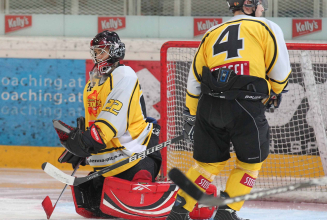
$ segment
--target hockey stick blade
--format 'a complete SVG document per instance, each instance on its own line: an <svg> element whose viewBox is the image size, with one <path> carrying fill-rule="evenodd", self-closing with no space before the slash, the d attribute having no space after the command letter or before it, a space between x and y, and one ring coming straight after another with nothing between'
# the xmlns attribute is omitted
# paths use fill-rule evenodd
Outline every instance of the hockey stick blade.
<svg viewBox="0 0 327 220"><path fill-rule="evenodd" d="M129 163L141 158L142 159L143 159L148 155L154 152L158 151L171 144L176 143L181 140L183 139L183 134L172 139L152 147L146 150L136 154L111 166L106 167L85 177L73 177L66 174L51 164L47 162L46 162L42 164L42 168L46 173L59 181L60 181L66 184L76 186L95 178L99 176L115 169Z"/></svg>
<svg viewBox="0 0 327 220"><path fill-rule="evenodd" d="M193 198L199 202L197 203L212 206L220 206L242 201L253 200L266 196L295 190L312 186L325 185L327 184L327 177L318 178L285 186L273 188L271 189L254 192L241 196L224 199L212 196L202 192L200 189L179 170L176 168L172 168L168 175L170 179L182 190Z"/></svg>
<svg viewBox="0 0 327 220"><path fill-rule="evenodd" d="M50 219L51 214L52 215L54 208L52 205L51 198L50 200L49 196L45 196L47 197L42 201L42 206L47 216L47 219Z"/></svg>
<svg viewBox="0 0 327 220"><path fill-rule="evenodd" d="M73 177L67 174L66 174L51 164L51 163L46 162L42 164L42 168L47 174L60 181L61 182L65 183L69 185L73 185L74 181L76 177Z"/></svg>
<svg viewBox="0 0 327 220"><path fill-rule="evenodd" d="M54 206L52 204L51 200L48 195L42 202L42 206L47 216L47 219L51 219L50 218L58 202L66 189L68 185L66 184L58 198ZM80 161L79 161L71 175L72 176L73 176L79 167L83 160L84 159L80 159Z"/></svg>

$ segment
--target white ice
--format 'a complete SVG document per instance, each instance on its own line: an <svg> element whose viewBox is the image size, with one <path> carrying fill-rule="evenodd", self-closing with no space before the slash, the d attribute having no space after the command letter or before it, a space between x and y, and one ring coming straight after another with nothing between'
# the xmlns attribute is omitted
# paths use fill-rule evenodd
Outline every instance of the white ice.
<svg viewBox="0 0 327 220"><path fill-rule="evenodd" d="M19 169L0 169L0 220L15 219L26 219L31 220L42 219L46 219L46 215L41 205L41 203L46 196L49 196L53 204L55 203L64 186L64 185L46 174L41 170ZM252 220L327 220L327 204L292 203L251 201L246 203L238 215L243 218L248 218ZM71 195L70 187L68 187L56 207L50 219L86 219L75 213L75 209ZM87 174L86 172L78 171L76 176L83 176Z"/></svg>

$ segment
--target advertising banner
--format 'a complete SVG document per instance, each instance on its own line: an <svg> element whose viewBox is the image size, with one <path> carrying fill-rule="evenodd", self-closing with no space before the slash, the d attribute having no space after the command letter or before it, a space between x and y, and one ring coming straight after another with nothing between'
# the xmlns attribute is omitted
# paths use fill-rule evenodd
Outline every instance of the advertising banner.
<svg viewBox="0 0 327 220"><path fill-rule="evenodd" d="M126 18L124 17L98 17L98 33L99 33L105 30L112 31L116 31L120 29L122 29L126 27Z"/></svg>
<svg viewBox="0 0 327 220"><path fill-rule="evenodd" d="M292 22L292 36L293 38L310 34L316 32L321 31L322 29L322 19L293 19Z"/></svg>
<svg viewBox="0 0 327 220"><path fill-rule="evenodd" d="M203 35L208 30L212 27L219 24L223 22L222 18L194 18L194 22L193 20L194 26L194 37L201 35Z"/></svg>
<svg viewBox="0 0 327 220"><path fill-rule="evenodd" d="M60 142L52 124L52 119L58 119L72 126L76 126L76 118L85 114L82 102L83 96L82 96L85 83L85 60L26 59L0 59L0 113L1 111L0 124L2 129L0 135L1 145L43 146L60 146Z"/></svg>
<svg viewBox="0 0 327 220"><path fill-rule="evenodd" d="M32 16L30 15L5 15L5 33L7 33L20 30L32 26Z"/></svg>

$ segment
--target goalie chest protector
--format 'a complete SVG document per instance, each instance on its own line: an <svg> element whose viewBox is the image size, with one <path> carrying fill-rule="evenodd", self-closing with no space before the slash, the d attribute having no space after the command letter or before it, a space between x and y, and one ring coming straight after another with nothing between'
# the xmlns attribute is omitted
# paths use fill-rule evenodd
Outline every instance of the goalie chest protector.
<svg viewBox="0 0 327 220"><path fill-rule="evenodd" d="M178 188L174 183L166 182L150 182L146 180L129 181L114 177L107 177L104 182L100 207L101 211L106 214L121 218L128 219L150 220L151 219L165 220L170 212L174 203Z"/></svg>

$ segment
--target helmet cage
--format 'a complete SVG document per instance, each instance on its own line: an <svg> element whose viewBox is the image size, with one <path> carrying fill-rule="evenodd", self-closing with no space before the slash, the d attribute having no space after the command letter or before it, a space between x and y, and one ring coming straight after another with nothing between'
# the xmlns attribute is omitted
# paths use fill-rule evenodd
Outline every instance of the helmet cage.
<svg viewBox="0 0 327 220"><path fill-rule="evenodd" d="M251 8L254 7L256 11L257 7L257 6L261 4L266 12L267 9L268 11L268 1L266 0L248 0L252 3L248 4L244 4L244 1L246 0L227 0L227 4L228 4L230 10L239 10L243 11L243 4L246 8L247 7Z"/></svg>
<svg viewBox="0 0 327 220"><path fill-rule="evenodd" d="M114 63L118 61L123 59L125 54L125 47L124 43L120 42L119 43L113 42L115 43L109 43L98 45L91 46L90 49L91 56L95 64L97 64L106 61L109 63ZM109 56L105 59L100 59L96 57L101 54L102 54L105 53ZM101 52L97 54L96 51L96 50L100 50Z"/></svg>
<svg viewBox="0 0 327 220"><path fill-rule="evenodd" d="M90 47L90 53L93 61L95 65L93 71L97 70L98 75L110 74L114 69L117 65L118 61L123 60L125 55L125 44L121 42L118 35L114 32L104 31L96 36L95 38L91 40ZM102 58L99 57L100 54L103 54Z"/></svg>

